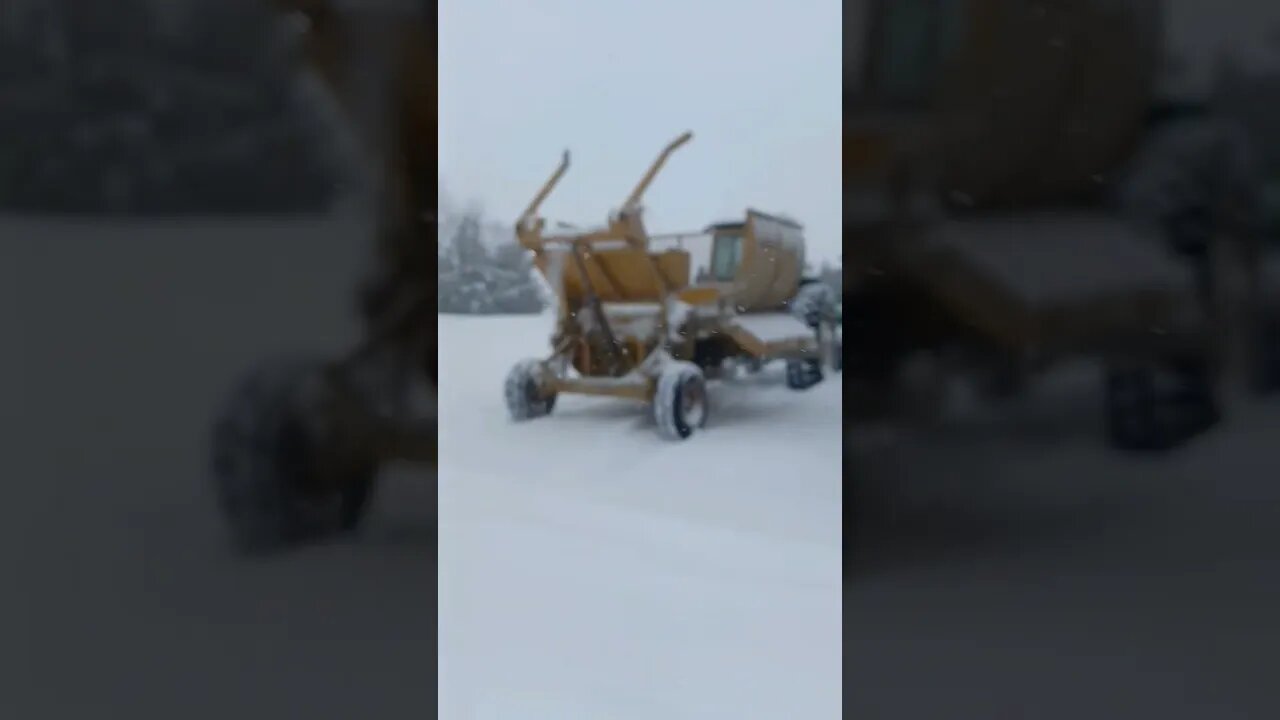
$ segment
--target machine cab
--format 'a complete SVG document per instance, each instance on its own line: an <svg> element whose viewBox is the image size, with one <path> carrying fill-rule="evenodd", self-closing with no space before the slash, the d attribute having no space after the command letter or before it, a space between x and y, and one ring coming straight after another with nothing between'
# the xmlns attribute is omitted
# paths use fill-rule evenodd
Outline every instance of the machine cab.
<svg viewBox="0 0 1280 720"><path fill-rule="evenodd" d="M710 265L702 282L714 284L729 284L738 279L744 252L744 237L746 230L745 224L740 222L714 224L705 230L712 238Z"/></svg>
<svg viewBox="0 0 1280 720"><path fill-rule="evenodd" d="M804 263L803 228L793 220L748 209L745 220L712 224L702 232L711 238L711 252L705 268L697 275L698 286L717 289L721 296L743 311L769 311L783 306L796 290Z"/></svg>

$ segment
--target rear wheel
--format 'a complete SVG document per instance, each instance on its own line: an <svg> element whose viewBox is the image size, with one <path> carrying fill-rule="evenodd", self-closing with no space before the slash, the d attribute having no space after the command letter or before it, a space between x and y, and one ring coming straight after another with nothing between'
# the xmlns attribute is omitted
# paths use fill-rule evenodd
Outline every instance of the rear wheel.
<svg viewBox="0 0 1280 720"><path fill-rule="evenodd" d="M705 426L709 412L709 402L706 380L700 368L692 363L676 361L666 365L659 376L653 404L654 416L659 434L667 440L683 440L688 438L696 431Z"/></svg>
<svg viewBox="0 0 1280 720"><path fill-rule="evenodd" d="M822 363L820 359L812 358L803 359L787 359L786 364L786 381L788 388L795 390L804 390L812 387L823 380Z"/></svg>
<svg viewBox="0 0 1280 720"><path fill-rule="evenodd" d="M504 397L509 416L515 421L525 421L549 415L554 408L557 394L546 387L543 363L535 358L518 363L509 373L504 384Z"/></svg>

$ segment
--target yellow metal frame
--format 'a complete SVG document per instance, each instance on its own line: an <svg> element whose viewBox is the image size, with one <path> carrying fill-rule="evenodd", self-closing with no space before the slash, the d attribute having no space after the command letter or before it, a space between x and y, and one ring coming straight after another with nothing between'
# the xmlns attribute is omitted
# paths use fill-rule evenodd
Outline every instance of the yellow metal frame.
<svg viewBox="0 0 1280 720"><path fill-rule="evenodd" d="M666 359L692 357L695 339L673 339L671 332L673 300L695 308L714 305L721 315L733 314L724 305L732 299L734 288L724 284L693 285L688 252L683 249L655 251L641 216L641 199L672 154L693 138L688 131L666 145L604 228L584 232L555 234L546 233L546 222L537 212L563 178L571 163L568 150L516 222L515 231L519 244L533 253L535 265L555 288L558 296L558 326L552 354L545 360L547 392L568 393L652 400L657 372ZM622 342L615 334L603 307L603 301L657 303L657 343ZM733 322L713 319L705 320L743 355L772 358L780 353L805 354L808 340L801 338L766 343ZM757 219L796 224L749 210L743 227L744 265L775 259L776 249L763 249L755 236ZM584 312L602 334L601 342L591 343L579 320ZM569 378L553 369L573 365L579 370L579 377ZM754 295L769 297L770 288L751 287Z"/></svg>
<svg viewBox="0 0 1280 720"><path fill-rule="evenodd" d="M642 220L641 199L672 154L693 138L687 131L669 143L660 153L604 228L588 232L550 235L545 233L545 220L538 216L538 210L559 183L570 166L570 155L566 149L560 163L516 222L516 235L520 244L534 254L535 264L546 276L555 259L550 256L557 249L567 251L581 294L569 292L564 279L557 286L561 340L548 362L565 357L578 350L584 340L576 331L575 313L584 309L592 313L595 321L609 337L609 346L619 348L612 364L613 374L603 377L591 376L573 379L559 377L549 380L548 388L557 392L624 397L647 401L653 397L653 379L644 372L646 362L655 352L666 351L670 320L669 299L704 303L716 293L712 290L690 288L673 277L662 261L665 254L650 252L650 238ZM609 249L631 251L641 262L652 295L645 300L658 302L658 329L660 346L644 356L613 340L608 319L604 315L599 298L601 283L609 296L621 295L623 284L617 281L601 258ZM686 258L684 251L672 251Z"/></svg>

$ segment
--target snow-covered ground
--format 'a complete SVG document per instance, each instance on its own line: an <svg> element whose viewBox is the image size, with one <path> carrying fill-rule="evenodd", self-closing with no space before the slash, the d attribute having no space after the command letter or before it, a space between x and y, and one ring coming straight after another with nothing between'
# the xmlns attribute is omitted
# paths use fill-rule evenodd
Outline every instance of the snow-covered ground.
<svg viewBox="0 0 1280 720"><path fill-rule="evenodd" d="M213 408L245 367L279 353L336 353L359 336L351 294L369 252L360 223L336 218L127 222L0 218L0 475L5 481L5 521L0 523L0 665L0 717L272 717L416 719L430 716L436 699L427 668L441 660L443 718L836 717L840 699L839 381L791 394L774 379L717 392L714 425L688 445L662 444L628 403L565 400L554 416L520 427L506 423L499 389L510 362L546 348L542 319L440 319L443 407L439 598L442 653L436 651L435 484L421 467L387 472L363 533L340 542L301 549L265 562L243 562L229 554L206 474L206 435Z"/></svg>
<svg viewBox="0 0 1280 720"><path fill-rule="evenodd" d="M1254 404L1185 450L1162 458L1121 457L1101 446L1095 374L1000 417L967 419L850 456L875 492L862 573L842 594L849 627L840 626L838 439L839 379L795 395L771 380L717 389L711 427L687 444L662 444L628 403L566 398L553 416L520 426L506 423L499 388L511 361L545 350L546 320L441 317L442 399L439 619L432 617L435 487L419 468L388 473L362 536L253 564L229 556L204 474L204 440L212 406L246 364L281 351L335 352L356 335L349 291L367 254L360 227L330 220L121 223L0 219L0 468L6 503L0 530L0 718L123 717L419 719L431 716L435 693L424 669L441 660L441 718L834 717L839 710L841 651L848 657L850 718L1171 717L1268 718L1280 715L1273 687L1280 501L1275 402Z"/></svg>
<svg viewBox="0 0 1280 720"><path fill-rule="evenodd" d="M777 367L752 378L713 387L711 419L705 432L679 445L659 440L641 405L611 399L563 397L550 417L517 425L507 421L500 386L509 367L520 359L546 353L550 317L440 317L439 619L441 716L451 718L836 718L841 713L841 383L838 375L803 393L786 390Z"/></svg>

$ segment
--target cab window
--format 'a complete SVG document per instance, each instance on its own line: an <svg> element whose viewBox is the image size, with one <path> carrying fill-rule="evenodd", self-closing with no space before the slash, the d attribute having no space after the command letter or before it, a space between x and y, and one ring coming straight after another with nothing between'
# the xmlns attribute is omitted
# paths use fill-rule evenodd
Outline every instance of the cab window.
<svg viewBox="0 0 1280 720"><path fill-rule="evenodd" d="M725 282L734 280L742 258L742 238L738 235L723 234L716 237L713 248L713 254L711 266L711 276L716 281Z"/></svg>

